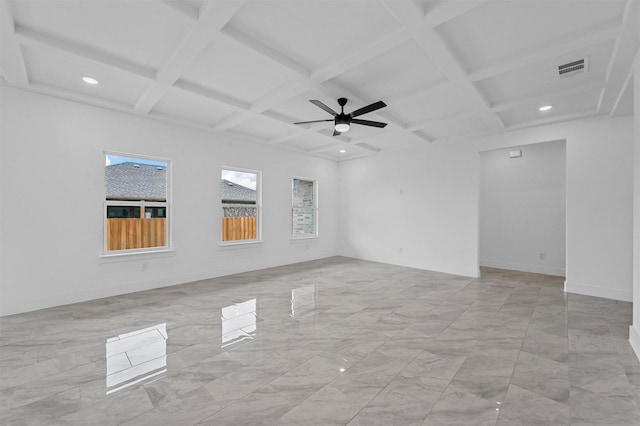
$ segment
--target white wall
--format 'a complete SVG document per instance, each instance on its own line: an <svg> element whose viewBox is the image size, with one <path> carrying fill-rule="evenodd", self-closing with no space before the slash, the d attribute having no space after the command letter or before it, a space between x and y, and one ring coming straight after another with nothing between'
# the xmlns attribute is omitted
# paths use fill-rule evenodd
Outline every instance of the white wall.
<svg viewBox="0 0 640 426"><path fill-rule="evenodd" d="M487 151L480 154L479 233L479 265L484 266L561 276L565 275L566 204L565 189L566 184L565 173L566 158L564 140L517 147L522 157L510 158L510 153L514 148Z"/></svg>
<svg viewBox="0 0 640 426"><path fill-rule="evenodd" d="M633 277L633 323L630 329L630 342L635 351L639 359L640 357L640 51L637 52L634 64L634 125L634 200L633 233L634 242L633 257L634 268Z"/></svg>
<svg viewBox="0 0 640 426"><path fill-rule="evenodd" d="M410 151L382 152L375 156L340 163L340 252L344 255L370 260L471 276L477 275L478 247L478 153L462 144L436 144L425 145Z"/></svg>
<svg viewBox="0 0 640 426"><path fill-rule="evenodd" d="M335 255L337 228L337 166L335 162L237 140L224 136L30 93L0 85L1 146L0 173L1 204L0 209L0 311L3 315L240 272ZM101 259L103 241L103 184L105 150L172 159L173 183L172 225L174 254L167 256L140 255L124 258ZM220 169L222 165L262 171L263 195L263 244L239 247L221 247L219 192ZM290 241L291 176L305 176L319 180L320 238L298 241ZM142 263L148 264L148 270L142 271Z"/></svg>
<svg viewBox="0 0 640 426"><path fill-rule="evenodd" d="M632 297L632 249L633 117L627 116L576 121L511 132L468 141L426 144L410 151L381 153L376 156L340 163L339 170L341 188L340 199L340 253L344 255L471 276L476 276L478 269L478 228L479 152L495 149L566 139L567 252L566 265L567 291L630 301Z"/></svg>

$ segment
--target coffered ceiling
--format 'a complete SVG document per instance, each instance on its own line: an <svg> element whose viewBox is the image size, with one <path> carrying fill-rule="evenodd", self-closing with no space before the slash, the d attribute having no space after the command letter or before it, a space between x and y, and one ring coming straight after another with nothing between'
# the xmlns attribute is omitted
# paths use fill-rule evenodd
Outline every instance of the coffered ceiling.
<svg viewBox="0 0 640 426"><path fill-rule="evenodd" d="M629 114L633 111L632 63L639 46L640 9L637 0L278 0L67 0L0 0L0 73L9 86L211 131L213 142L224 133L254 141L338 160L430 143L454 143L459 139L599 115ZM350 131L334 137L331 122L295 126L295 122L332 118L308 101L316 98L339 112L338 97L348 98L346 113L382 99L388 107L358 118L390 123L383 129L352 124ZM560 78L557 66L585 58L586 71ZM97 86L84 83L83 75L99 80ZM553 105L550 111L538 111L542 105Z"/></svg>

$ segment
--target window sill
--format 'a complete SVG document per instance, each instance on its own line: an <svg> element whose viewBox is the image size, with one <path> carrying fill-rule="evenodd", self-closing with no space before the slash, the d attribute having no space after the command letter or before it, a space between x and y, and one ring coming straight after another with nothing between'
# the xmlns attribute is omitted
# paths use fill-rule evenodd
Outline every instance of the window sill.
<svg viewBox="0 0 640 426"><path fill-rule="evenodd" d="M117 253L102 254L98 257L101 263L108 263L126 261L130 261L148 258L156 258L171 257L175 256L175 250L170 248L163 249L144 251L127 252Z"/></svg>
<svg viewBox="0 0 640 426"><path fill-rule="evenodd" d="M260 240L250 240L248 241L238 241L224 242L220 242L220 247L223 249L239 248L255 246L262 245L264 241Z"/></svg>
<svg viewBox="0 0 640 426"><path fill-rule="evenodd" d="M306 241L310 240L319 239L319 236L317 235L313 235L315 236L309 236L291 237L290 240L291 242L302 241Z"/></svg>

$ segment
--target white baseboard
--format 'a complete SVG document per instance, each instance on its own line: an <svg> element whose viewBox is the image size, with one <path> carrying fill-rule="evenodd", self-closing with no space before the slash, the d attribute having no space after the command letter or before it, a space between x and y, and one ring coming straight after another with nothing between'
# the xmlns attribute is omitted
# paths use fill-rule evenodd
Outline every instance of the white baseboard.
<svg viewBox="0 0 640 426"><path fill-rule="evenodd" d="M632 289L626 290L612 289L610 288L571 283L570 281L565 281L565 292L598 297L629 302L633 302L633 293Z"/></svg>
<svg viewBox="0 0 640 426"><path fill-rule="evenodd" d="M467 277L476 278L480 277L480 272L478 266L474 265L470 267L463 267L452 265L437 265L437 266L409 260L407 261L397 258L393 258L382 256L372 256L365 254L355 252L353 250L349 251L342 251L339 256L347 257L360 260L375 262L424 270Z"/></svg>
<svg viewBox="0 0 640 426"><path fill-rule="evenodd" d="M491 260L485 260L481 259L479 262L480 266L502 269L526 272L557 276L565 276L565 268L556 266L537 265Z"/></svg>
<svg viewBox="0 0 640 426"><path fill-rule="evenodd" d="M638 328L633 325L630 326L629 335L629 340L630 344L639 360L640 360L640 330L638 330Z"/></svg>

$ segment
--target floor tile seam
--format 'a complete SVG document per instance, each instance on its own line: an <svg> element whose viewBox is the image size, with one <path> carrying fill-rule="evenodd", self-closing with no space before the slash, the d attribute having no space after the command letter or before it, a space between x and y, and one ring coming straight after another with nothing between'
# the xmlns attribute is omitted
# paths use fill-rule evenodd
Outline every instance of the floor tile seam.
<svg viewBox="0 0 640 426"><path fill-rule="evenodd" d="M518 350L518 354L514 362L512 370L504 397L500 404L503 408L509 388L512 384L513 379L520 356L523 350L522 350L527 333L528 333L531 321L530 322L531 318L529 316L529 320L527 324L527 329L524 334L523 338L521 339L520 346ZM502 413L502 409L498 412L498 416L496 420L496 425L499 420Z"/></svg>
<svg viewBox="0 0 640 426"><path fill-rule="evenodd" d="M430 407L428 412L422 422L424 425L424 423L431 413L434 406L440 401L442 397L446 392L448 388L452 385L453 380L463 365L461 364L456 371L449 380L446 386L444 387L435 403ZM477 339L475 344L472 349L470 353L474 351L477 347L481 339ZM486 399L476 395L478 398L482 398L483 400L488 401ZM469 354L465 359L468 358ZM487 332L485 329L485 334ZM497 425L497 419L496 422Z"/></svg>
<svg viewBox="0 0 640 426"><path fill-rule="evenodd" d="M510 383L507 392L512 385L524 391L529 392L536 395L536 397L541 398L553 404L557 404L564 405L569 412L569 416L571 419L571 415L570 408L571 407L570 400L570 396L565 403L558 401L554 400L543 395L538 394L538 393L522 387L516 384ZM504 401L503 402L502 407L499 412L498 419L499 420L503 413ZM505 395L505 401L506 399L506 393Z"/></svg>
<svg viewBox="0 0 640 426"><path fill-rule="evenodd" d="M24 387L25 385L43 381L47 380L59 375L63 375L75 369L84 367L91 364L90 360L89 362L83 364L77 365L72 368L70 368L63 370L44 376L18 384L18 385L6 387L6 388L0 385L0 392L7 391L11 389L18 389ZM68 389L62 392L65 392L76 387L79 387L87 383L90 383L95 380L91 380L89 381L75 384ZM48 397L59 394L60 393L56 393L51 395ZM30 403L25 405L32 404Z"/></svg>
<svg viewBox="0 0 640 426"><path fill-rule="evenodd" d="M172 398L157 406L154 406L150 409L140 414L118 423L119 425L123 424L128 423L136 419L140 419L147 414L159 409L159 408L167 405L171 402L177 401L180 398ZM235 401L231 401L227 404L219 404L218 408L212 413L208 413L203 417L196 420L189 424L189 426L201 424L204 421L215 416L221 411L233 403L243 399L241 398ZM191 392L201 388L208 394L213 402L217 404L217 403L211 394L206 388L206 384L190 391ZM138 424L146 424L148 423L141 422Z"/></svg>
<svg viewBox="0 0 640 426"><path fill-rule="evenodd" d="M352 421L356 417L369 405L369 403L379 396L407 367L410 364L421 354L425 351L420 351L406 363L404 367L390 379L388 383L381 389L371 398L361 406L361 408L350 418L344 423L345 425ZM337 380L339 376L333 379L329 384L331 384L335 380Z"/></svg>
<svg viewBox="0 0 640 426"><path fill-rule="evenodd" d="M15 407L9 409L8 414L13 411L22 409L27 410L29 406L46 400L53 399L63 394L71 391L77 388L79 390L82 385L78 384L71 387L67 389L51 394L49 394L38 399L30 402L26 404ZM82 409L87 409L92 407L100 402L100 400L97 400L92 403L90 403L85 407L80 408ZM11 418L18 414L17 413L8 417ZM34 411L35 415L40 413L38 411ZM66 417L74 412L65 414ZM79 403L82 404L81 400L80 398ZM73 412L79 411L78 409Z"/></svg>
<svg viewBox="0 0 640 426"><path fill-rule="evenodd" d="M433 408L441 399L444 394L451 384L453 380L453 377L455 377L455 373L454 375L449 381L445 387L443 388L438 397L435 401L431 406L423 419L421 424L423 424L432 412ZM456 372L459 370L460 366Z"/></svg>
<svg viewBox="0 0 640 426"><path fill-rule="evenodd" d="M594 379L586 383L580 385L576 384L570 385L570 387L574 387L583 391L607 397L628 397L633 398L633 392L632 390L631 395L608 395L596 390L589 389L584 386L589 386L601 379ZM633 385L629 382L629 388L633 389ZM607 377L615 377L615 375ZM616 375L623 375L620 373Z"/></svg>

